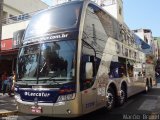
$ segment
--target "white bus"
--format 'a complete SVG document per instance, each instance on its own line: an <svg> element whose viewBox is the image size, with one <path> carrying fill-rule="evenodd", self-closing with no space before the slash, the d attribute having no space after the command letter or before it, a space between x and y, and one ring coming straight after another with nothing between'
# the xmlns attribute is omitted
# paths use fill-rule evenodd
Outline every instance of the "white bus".
<svg viewBox="0 0 160 120"><path fill-rule="evenodd" d="M146 63L146 57L145 50L151 47L141 40L131 32L123 25L118 22L99 6L93 2L84 0L86 1L74 1L55 6L46 10L41 11L34 15L25 31L22 47L20 49L17 61L17 81L15 85L15 98L17 103L17 107L20 112L30 114L35 114L41 116L70 117L74 117L89 113L105 106L107 110L111 110L116 105L123 105L127 98L137 93L151 88L154 78L153 66L151 62Z"/></svg>

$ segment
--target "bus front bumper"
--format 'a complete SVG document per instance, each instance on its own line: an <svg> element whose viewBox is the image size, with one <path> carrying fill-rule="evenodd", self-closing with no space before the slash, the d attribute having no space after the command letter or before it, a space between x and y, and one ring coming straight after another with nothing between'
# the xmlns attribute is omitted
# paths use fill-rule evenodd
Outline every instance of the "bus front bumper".
<svg viewBox="0 0 160 120"><path fill-rule="evenodd" d="M52 103L38 103L36 106L35 103L31 102L29 102L23 101L19 99L20 100L16 100L17 108L19 112L27 114L31 114L39 116L43 116L60 117L77 117L81 115L82 114L77 102L77 100L65 101L66 102Z"/></svg>

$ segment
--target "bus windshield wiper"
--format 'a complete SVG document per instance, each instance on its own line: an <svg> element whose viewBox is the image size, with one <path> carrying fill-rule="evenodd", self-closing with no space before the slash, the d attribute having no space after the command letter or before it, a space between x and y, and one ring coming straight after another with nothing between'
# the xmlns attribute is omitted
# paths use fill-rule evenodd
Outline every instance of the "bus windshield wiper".
<svg viewBox="0 0 160 120"><path fill-rule="evenodd" d="M45 62L40 71L40 73L41 73L46 65L46 62Z"/></svg>
<svg viewBox="0 0 160 120"><path fill-rule="evenodd" d="M28 83L24 80L20 79L15 83L20 84L18 83L28 85Z"/></svg>

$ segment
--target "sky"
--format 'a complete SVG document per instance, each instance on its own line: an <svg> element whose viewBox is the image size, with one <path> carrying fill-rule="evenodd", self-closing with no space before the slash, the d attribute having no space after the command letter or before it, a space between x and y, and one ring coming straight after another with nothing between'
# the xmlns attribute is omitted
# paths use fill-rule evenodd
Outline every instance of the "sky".
<svg viewBox="0 0 160 120"><path fill-rule="evenodd" d="M124 20L125 22L131 30L143 28L146 29L151 29L153 37L160 37L160 0L123 0L123 6ZM44 1L51 5L52 4L51 0L41 0Z"/></svg>
<svg viewBox="0 0 160 120"><path fill-rule="evenodd" d="M151 29L153 37L160 37L160 0L123 0L123 6L124 18L125 22L129 27L132 30L142 28Z"/></svg>
<svg viewBox="0 0 160 120"><path fill-rule="evenodd" d="M40 0L42 1L46 3L47 3L47 4L52 6L54 0Z"/></svg>

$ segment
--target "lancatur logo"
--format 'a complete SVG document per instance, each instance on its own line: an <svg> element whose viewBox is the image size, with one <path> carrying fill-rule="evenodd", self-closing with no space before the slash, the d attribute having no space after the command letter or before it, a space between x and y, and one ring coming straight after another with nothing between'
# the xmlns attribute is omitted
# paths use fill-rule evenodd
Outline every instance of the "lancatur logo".
<svg viewBox="0 0 160 120"><path fill-rule="evenodd" d="M31 96L35 97L33 96L42 97L49 97L50 95L50 93L46 93L42 92L40 93L28 92L24 92L24 95L27 96Z"/></svg>

